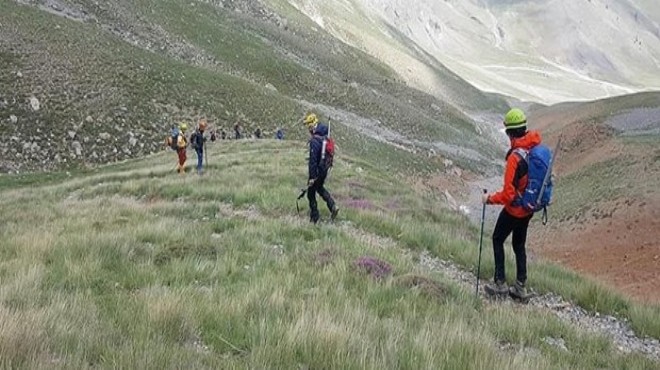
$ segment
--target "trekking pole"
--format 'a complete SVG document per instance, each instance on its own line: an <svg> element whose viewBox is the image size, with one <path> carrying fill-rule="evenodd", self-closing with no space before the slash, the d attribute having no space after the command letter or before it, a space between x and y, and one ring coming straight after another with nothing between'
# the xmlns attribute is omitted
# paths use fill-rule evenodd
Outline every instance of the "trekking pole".
<svg viewBox="0 0 660 370"><path fill-rule="evenodd" d="M541 189L538 196L536 200L537 205L540 203L546 188L551 178L551 174L555 163L556 157L560 148L562 137L561 133L560 135L547 170L545 175ZM548 209L544 208L542 217L542 221L543 225L546 225L548 220L547 210Z"/></svg>
<svg viewBox="0 0 660 370"><path fill-rule="evenodd" d="M303 188L302 190L301 188L301 193L299 195L296 200L296 205L298 216L300 216L299 200L303 198L306 195L308 188Z"/></svg>
<svg viewBox="0 0 660 370"><path fill-rule="evenodd" d="M483 239L484 223L485 217L486 203L483 203L482 209L481 224L480 239L479 244L478 265L476 279L476 283L475 298L479 299L478 298L479 286L480 266L481 260L482 245ZM487 190L483 188L483 194L487 194Z"/></svg>

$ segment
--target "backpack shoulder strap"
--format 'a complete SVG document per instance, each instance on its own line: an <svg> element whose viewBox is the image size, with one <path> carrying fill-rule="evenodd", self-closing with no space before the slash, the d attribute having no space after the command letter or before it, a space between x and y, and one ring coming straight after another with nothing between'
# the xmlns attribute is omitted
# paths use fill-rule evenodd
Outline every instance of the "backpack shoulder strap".
<svg viewBox="0 0 660 370"><path fill-rule="evenodd" d="M520 179L523 178L528 172L528 159L529 153L527 150L520 148L516 148L511 151L511 154L515 154L519 156L521 160L518 163L514 177L514 185L517 189Z"/></svg>
<svg viewBox="0 0 660 370"><path fill-rule="evenodd" d="M325 160L327 148L328 140L327 138L322 138L322 147L321 156L321 160Z"/></svg>
<svg viewBox="0 0 660 370"><path fill-rule="evenodd" d="M517 148L513 149L512 153L514 153L521 157L523 160L527 161L529 153L527 150L520 148Z"/></svg>

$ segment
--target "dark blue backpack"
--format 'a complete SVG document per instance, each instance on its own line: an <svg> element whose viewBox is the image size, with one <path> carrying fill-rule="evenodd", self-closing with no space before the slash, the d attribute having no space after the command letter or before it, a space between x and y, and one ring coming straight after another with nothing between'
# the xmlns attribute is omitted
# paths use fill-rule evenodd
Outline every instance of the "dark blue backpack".
<svg viewBox="0 0 660 370"><path fill-rule="evenodd" d="M537 212L543 210L545 215L546 208L550 203L552 196L553 186L551 177L553 157L552 152L549 147L543 144L540 144L535 146L528 151L521 149L516 149L513 151L526 161L528 170L527 173L528 180L527 185L523 193L514 201L514 205L519 205L530 212Z"/></svg>

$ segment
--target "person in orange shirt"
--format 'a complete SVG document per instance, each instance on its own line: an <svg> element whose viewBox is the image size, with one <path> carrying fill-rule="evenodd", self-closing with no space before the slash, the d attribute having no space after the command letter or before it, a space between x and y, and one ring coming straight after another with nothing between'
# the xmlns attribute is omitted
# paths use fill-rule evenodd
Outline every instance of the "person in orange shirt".
<svg viewBox="0 0 660 370"><path fill-rule="evenodd" d="M179 127L179 134L177 138L177 146L176 144L177 149L178 161L177 172L183 175L186 172L185 163L187 159L187 155L186 151L188 143L186 138L187 124L183 122Z"/></svg>
<svg viewBox="0 0 660 370"><path fill-rule="evenodd" d="M503 205L504 207L500 213L492 237L495 267L494 282L483 287L488 295L499 295L510 294L515 297L526 298L527 294L525 286L527 274L526 251L525 247L529 222L533 216L533 213L523 208L517 201L526 188L528 167L525 154L532 148L541 143L541 135L536 131L528 131L526 117L523 111L517 108L513 108L505 115L504 124L511 146L506 156L506 166L504 176L503 188L498 192L491 194L484 194L483 203L490 205ZM517 275L516 283L510 287L506 285L504 242L512 233L512 245L515 255Z"/></svg>

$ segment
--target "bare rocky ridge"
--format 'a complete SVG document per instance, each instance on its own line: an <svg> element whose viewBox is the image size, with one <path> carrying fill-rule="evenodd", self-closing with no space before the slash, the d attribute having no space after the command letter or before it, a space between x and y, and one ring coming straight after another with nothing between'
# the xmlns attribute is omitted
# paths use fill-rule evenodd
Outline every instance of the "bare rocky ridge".
<svg viewBox="0 0 660 370"><path fill-rule="evenodd" d="M362 0L341 5L352 10L344 11L334 2L322 4L309 0L288 0L322 27L389 64L414 86L432 91L438 88L426 82L434 78L411 49L409 43L431 55L457 74L482 90L502 93L519 99L550 103L572 100L594 99L660 88L660 77L655 73L660 59L660 18L651 1L632 2L627 0L614 2L603 0L578 1L566 0L549 2L533 1L450 1ZM355 23L354 18L361 13L364 21Z"/></svg>

